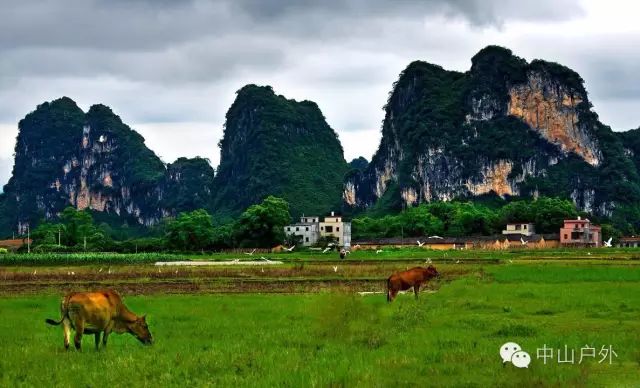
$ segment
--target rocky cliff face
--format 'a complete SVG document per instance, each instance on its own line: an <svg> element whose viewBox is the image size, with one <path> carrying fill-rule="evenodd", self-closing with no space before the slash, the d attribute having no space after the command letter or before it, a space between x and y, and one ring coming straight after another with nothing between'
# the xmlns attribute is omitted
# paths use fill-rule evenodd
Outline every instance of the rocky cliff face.
<svg viewBox="0 0 640 388"><path fill-rule="evenodd" d="M515 56L507 49L490 45L472 58L472 69L465 73L447 71L438 66L422 62L414 62L405 69L396 83L387 103L380 147L367 168L361 171L353 171L347 176L343 189L343 200L349 209L362 209L374 206L392 208L432 201L492 194L504 197L546 195L572 198L580 208L609 216L619 202L630 202L637 197L638 173L625 158L621 143L607 126L602 125L592 111L582 80L576 73L561 65L537 60L529 63ZM619 185L623 181L634 182L633 188L626 185L624 195L602 185ZM607 173L613 168L617 169L615 178Z"/></svg>
<svg viewBox="0 0 640 388"><path fill-rule="evenodd" d="M41 105L19 123L19 133L15 150L15 162L12 177L5 187L5 206L13 209L9 215L19 232L24 232L29 224L42 219L55 218L66 206L113 214L134 224L149 225L157 223L160 219L186 207L177 203L179 187L190 187L190 197L197 199L203 191L210 195L210 189L205 178L201 183L186 185L182 175L189 175L189 160L181 159L167 169L160 159L144 145L144 139L126 125L105 105L93 105L86 114L70 98L63 98ZM212 168L196 161L198 170L210 175L209 184L213 174Z"/></svg>
<svg viewBox="0 0 640 388"><path fill-rule="evenodd" d="M215 193L213 209L221 217L234 217L250 205L261 202L267 195L276 195L289 201L293 217L303 214L321 214L340 206L340 196L342 184L347 167L342 148L335 132L326 122L318 106L310 101L296 101L277 95L267 86L248 85L237 91L237 97L227 113L224 136L220 142L221 160L214 183Z"/></svg>
<svg viewBox="0 0 640 388"><path fill-rule="evenodd" d="M591 128L578 120L578 106L585 96L543 73L531 70L527 75L527 82L520 84L514 85L509 88L509 100L506 114L519 118L549 142L559 147L564 154L572 152L579 156L593 166L599 166L602 156Z"/></svg>

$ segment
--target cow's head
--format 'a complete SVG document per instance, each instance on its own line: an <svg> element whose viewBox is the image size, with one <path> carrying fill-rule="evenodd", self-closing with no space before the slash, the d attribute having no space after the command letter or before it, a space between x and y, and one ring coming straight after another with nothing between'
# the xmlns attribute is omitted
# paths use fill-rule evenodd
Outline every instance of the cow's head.
<svg viewBox="0 0 640 388"><path fill-rule="evenodd" d="M433 265L429 265L426 269L426 272L429 278L440 277L440 274Z"/></svg>
<svg viewBox="0 0 640 388"><path fill-rule="evenodd" d="M146 315L142 315L144 316L137 317L135 321L129 323L128 328L130 333L136 337L139 341L146 345L149 345L153 343L153 340L146 321Z"/></svg>

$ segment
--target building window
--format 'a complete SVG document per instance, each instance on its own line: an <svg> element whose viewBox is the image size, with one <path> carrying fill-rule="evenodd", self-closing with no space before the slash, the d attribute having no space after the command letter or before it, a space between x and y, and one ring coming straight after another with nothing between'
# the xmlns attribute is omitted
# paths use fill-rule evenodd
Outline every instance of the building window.
<svg viewBox="0 0 640 388"><path fill-rule="evenodd" d="M522 225L519 224L515 225L515 229L518 230L522 229L521 228L521 226Z"/></svg>
<svg viewBox="0 0 640 388"><path fill-rule="evenodd" d="M287 227L287 231L291 231L291 228L289 227Z"/></svg>
<svg viewBox="0 0 640 388"><path fill-rule="evenodd" d="M523 229L527 230L525 229L527 229L527 225L525 223L523 226Z"/></svg>
<svg viewBox="0 0 640 388"><path fill-rule="evenodd" d="M322 230L324 230L324 227L319 228Z"/></svg>
<svg viewBox="0 0 640 388"><path fill-rule="evenodd" d="M309 242L309 237L306 237L305 240L305 242Z"/></svg>
<svg viewBox="0 0 640 388"><path fill-rule="evenodd" d="M299 231L299 227L296 227L296 231Z"/></svg>
<svg viewBox="0 0 640 388"><path fill-rule="evenodd" d="M340 230L340 228L338 227L336 227L336 231L339 232Z"/></svg>
<svg viewBox="0 0 640 388"><path fill-rule="evenodd" d="M324 230L328 233L332 233L333 231L333 227L331 226L326 226L326 230Z"/></svg>
<svg viewBox="0 0 640 388"><path fill-rule="evenodd" d="M567 240L568 239L568 235L566 234L564 234L564 239Z"/></svg>
<svg viewBox="0 0 640 388"><path fill-rule="evenodd" d="M308 232L309 231L309 227L306 227L306 231Z"/></svg>

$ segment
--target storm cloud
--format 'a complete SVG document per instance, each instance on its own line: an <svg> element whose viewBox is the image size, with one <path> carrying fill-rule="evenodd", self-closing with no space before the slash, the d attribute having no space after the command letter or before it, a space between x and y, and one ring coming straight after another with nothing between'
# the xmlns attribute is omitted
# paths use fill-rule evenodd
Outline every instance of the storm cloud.
<svg viewBox="0 0 640 388"><path fill-rule="evenodd" d="M362 155L370 159L378 144L383 105L392 85L405 66L418 58L460 71L469 69L471 56L488 44L502 44L527 59L542 58L563 63L582 74L600 119L619 131L640 126L640 116L636 113L640 97L640 29L634 19L638 7L623 1L540 0L535 2L496 0L353 0L349 1L279 0L166 0L0 1L0 164L0 185L8 179L18 120L42 102L67 95L85 109L95 103L105 103L147 139L147 144L168 163L180 156L205 156L216 166L219 155L217 142L222 135L224 115L239 88L248 83L271 84L278 93L297 100L308 99L317 102L332 127L340 134L347 159Z"/></svg>

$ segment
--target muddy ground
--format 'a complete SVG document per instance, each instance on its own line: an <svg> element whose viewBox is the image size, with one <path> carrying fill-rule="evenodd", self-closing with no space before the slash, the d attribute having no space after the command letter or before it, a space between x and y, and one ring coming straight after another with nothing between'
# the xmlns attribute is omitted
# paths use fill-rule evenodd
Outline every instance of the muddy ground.
<svg viewBox="0 0 640 388"><path fill-rule="evenodd" d="M384 291L387 277L393 273L414 266L392 263L388 264L354 265L346 264L328 265L324 264L251 267L159 267L152 265L93 266L29 267L8 267L0 268L0 295L58 293L105 288L112 288L127 294L182 293L294 293L335 291L337 292ZM470 272L478 266L450 264L437 266L443 275L439 282L446 281Z"/></svg>

